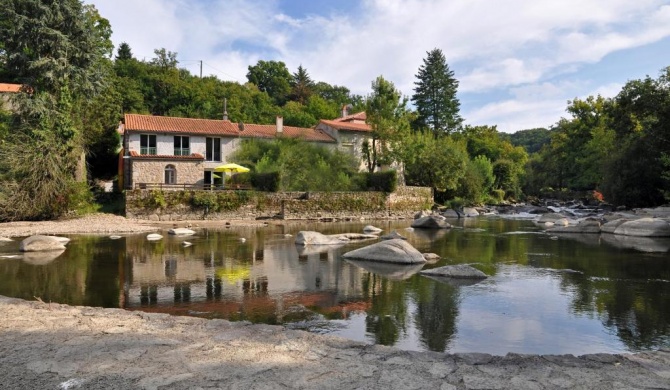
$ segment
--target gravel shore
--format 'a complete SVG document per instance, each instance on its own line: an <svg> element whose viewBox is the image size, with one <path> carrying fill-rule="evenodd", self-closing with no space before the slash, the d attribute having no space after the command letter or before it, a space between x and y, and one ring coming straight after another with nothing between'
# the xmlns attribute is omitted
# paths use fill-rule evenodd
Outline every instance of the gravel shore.
<svg viewBox="0 0 670 390"><path fill-rule="evenodd" d="M455 354L404 351L274 326L136 312L25 301L0 296L0 388L8 389L339 389L659 389L670 389L670 350L628 355L558 355L546 356L509 354L503 357L475 353Z"/></svg>
<svg viewBox="0 0 670 390"><path fill-rule="evenodd" d="M70 234L120 234L143 233L172 228L176 223L180 228L189 225L202 227L215 226L222 226L227 222L233 226L252 226L261 225L265 222L250 220L208 221L196 221L164 222L130 219L118 215L98 213L88 215L78 218L66 219L55 221L25 221L0 223L0 237L24 237L39 234L47 235Z"/></svg>

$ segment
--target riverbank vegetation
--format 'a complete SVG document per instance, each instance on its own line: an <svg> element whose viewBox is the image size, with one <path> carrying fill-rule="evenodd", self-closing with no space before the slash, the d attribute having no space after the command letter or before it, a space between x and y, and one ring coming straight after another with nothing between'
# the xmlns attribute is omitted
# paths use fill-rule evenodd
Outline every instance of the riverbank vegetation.
<svg viewBox="0 0 670 390"><path fill-rule="evenodd" d="M383 75L373 80L367 96L354 94L346 87L313 80L302 65L292 73L282 61L261 61L248 67L247 82L223 81L214 76L199 77L180 67L177 53L161 48L154 50L154 59L136 59L129 44L122 43L116 50L110 41L112 26L90 5L74 0L53 3L40 0L4 1L0 21L0 82L23 84L22 92L11 96L0 110L0 220L53 219L68 213L91 209L94 199L93 182L115 178L120 140L116 130L124 112L212 119L222 118L224 99L230 121L271 125L278 114L284 117L284 125L312 127L321 119L337 118L343 105L350 105L350 112L365 111L372 130L371 140L362 146L365 170L371 172L383 168L398 170L405 184L432 187L437 203L468 204L520 200L528 196L596 191L613 205L652 206L665 203L670 195L670 68L662 69L660 77L629 81L615 98L595 96L570 101L565 116L549 129L530 129L511 134L500 133L495 125L471 126L460 115L458 80L440 49L429 50L417 72L413 96L404 96ZM251 165L257 173L279 172L283 189L337 191L366 187L357 174L360 164L341 154L303 143L282 141L245 143L236 158Z"/></svg>

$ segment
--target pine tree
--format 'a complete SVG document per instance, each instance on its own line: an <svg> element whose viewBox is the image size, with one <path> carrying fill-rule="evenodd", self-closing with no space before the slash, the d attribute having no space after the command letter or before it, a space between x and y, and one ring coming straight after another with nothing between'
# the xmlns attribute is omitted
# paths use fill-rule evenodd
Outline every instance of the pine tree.
<svg viewBox="0 0 670 390"><path fill-rule="evenodd" d="M441 50L436 48L428 53L416 76L418 80L415 84L415 93L412 98L418 113L418 122L420 126L427 127L434 132L436 137L440 134L449 134L458 129L463 120L459 115L460 103L456 96L458 83L454 76L454 72L449 69L446 59Z"/></svg>
<svg viewBox="0 0 670 390"><path fill-rule="evenodd" d="M116 57L116 60L128 60L133 59L133 57L130 46L125 42L122 42L119 46Z"/></svg>
<svg viewBox="0 0 670 390"><path fill-rule="evenodd" d="M307 72L301 65L298 68L297 72L292 75L291 85L292 89L291 94L291 100L298 102L304 105L313 92L314 84Z"/></svg>

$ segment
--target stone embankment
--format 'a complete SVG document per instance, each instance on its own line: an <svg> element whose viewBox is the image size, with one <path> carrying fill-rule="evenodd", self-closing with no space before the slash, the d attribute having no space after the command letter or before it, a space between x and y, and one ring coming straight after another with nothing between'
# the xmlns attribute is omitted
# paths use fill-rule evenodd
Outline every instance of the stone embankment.
<svg viewBox="0 0 670 390"><path fill-rule="evenodd" d="M452 354L404 351L272 326L146 313L25 301L0 296L0 388L8 389L281 389L515 389L670 389L670 350L623 355L596 354L577 357L570 355L545 356L509 354L503 357L474 353Z"/></svg>

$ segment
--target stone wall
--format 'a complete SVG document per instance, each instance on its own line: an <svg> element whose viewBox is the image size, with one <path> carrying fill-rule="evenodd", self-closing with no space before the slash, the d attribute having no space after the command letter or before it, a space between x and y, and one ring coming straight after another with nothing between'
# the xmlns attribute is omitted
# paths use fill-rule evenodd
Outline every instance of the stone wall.
<svg viewBox="0 0 670 390"><path fill-rule="evenodd" d="M167 165L171 165L175 166L176 172L176 184L202 184L204 177L203 161L181 161L169 159L162 160L148 159L131 159L132 171L131 185L138 183L164 183L165 179L165 169Z"/></svg>
<svg viewBox="0 0 670 390"><path fill-rule="evenodd" d="M184 191L132 190L126 191L126 217L162 221L245 219L275 218L284 219L360 219L411 218L415 212L433 206L432 189L420 187L402 187L392 195L379 192L282 192L272 193L252 191Z"/></svg>

